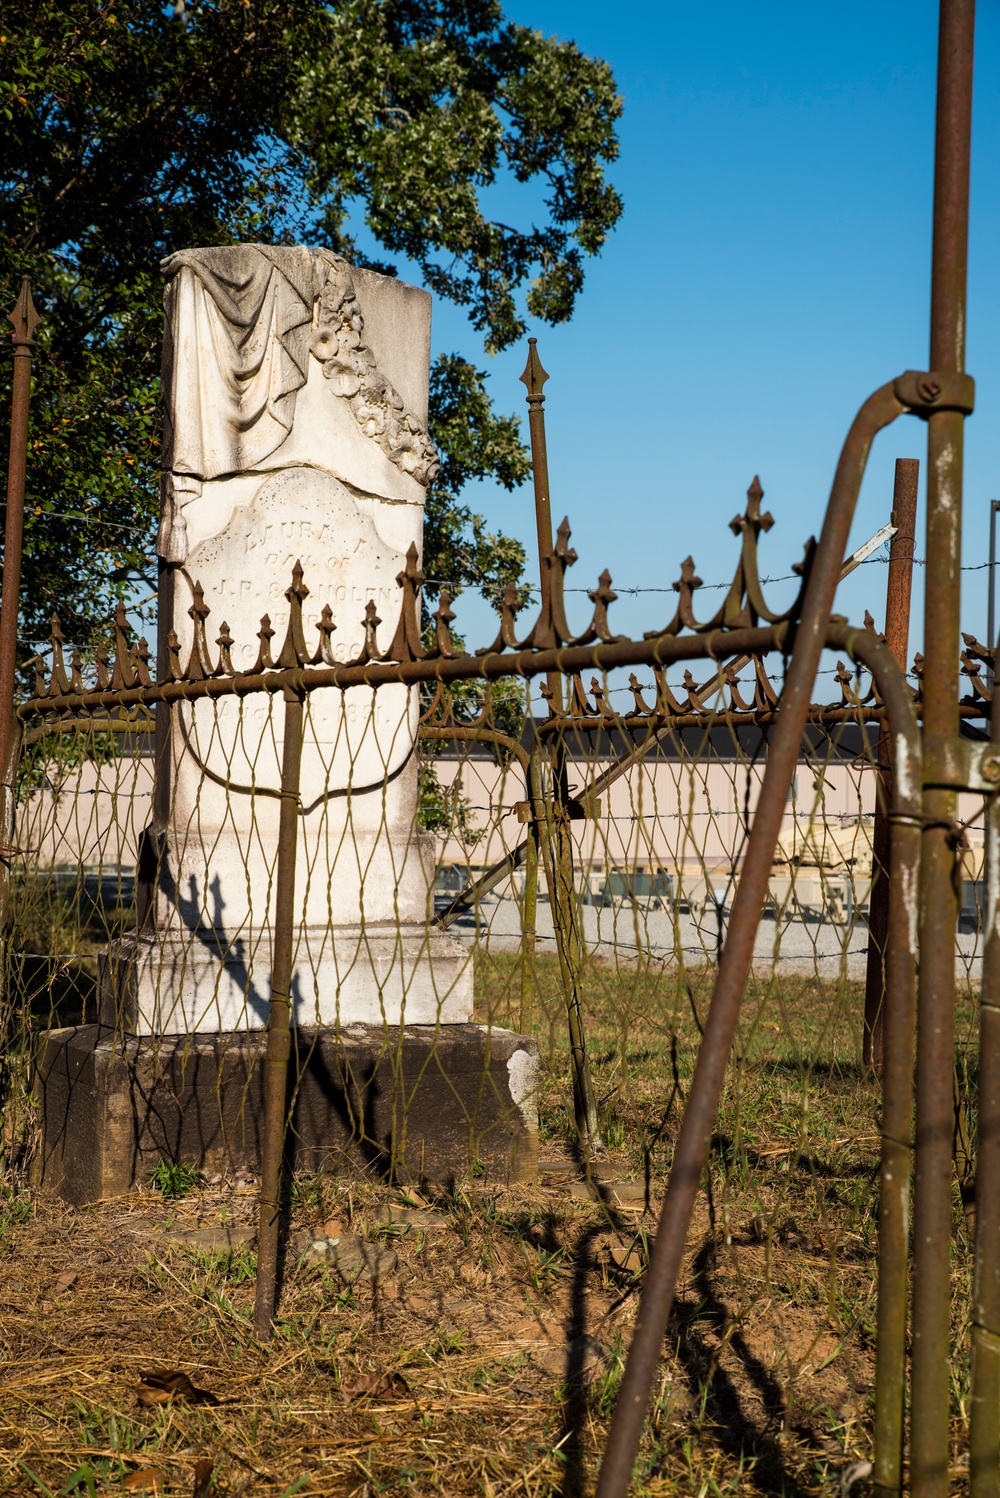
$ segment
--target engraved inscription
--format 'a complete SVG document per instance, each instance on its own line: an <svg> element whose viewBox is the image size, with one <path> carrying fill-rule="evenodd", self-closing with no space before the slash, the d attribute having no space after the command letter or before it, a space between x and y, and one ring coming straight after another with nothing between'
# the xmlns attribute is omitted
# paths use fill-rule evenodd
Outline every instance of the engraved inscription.
<svg viewBox="0 0 1000 1498"><path fill-rule="evenodd" d="M301 561L308 593L303 609L306 639L311 648L319 641L314 627L325 604L329 606L335 628L329 644L334 660L345 663L356 657L363 642L366 605L373 602L380 620L378 643L388 645L402 597L396 579L406 558L380 538L372 519L341 482L319 469L286 469L264 479L249 505L237 507L226 529L193 549L186 570L190 583L201 582L212 611L210 625L227 621L233 641L232 658L236 670L251 670L258 657L261 615L269 615L273 657L279 653L288 622L286 593L296 561ZM405 688L357 688L313 694L302 774L312 774L331 789L373 781L399 768L411 753L415 731L416 694ZM278 783L281 716L249 717L245 708L242 716L220 713L218 730L234 782ZM180 609L177 626L184 652L190 648L191 623ZM267 739L266 769L257 745ZM311 754L318 758L311 772L307 763Z"/></svg>

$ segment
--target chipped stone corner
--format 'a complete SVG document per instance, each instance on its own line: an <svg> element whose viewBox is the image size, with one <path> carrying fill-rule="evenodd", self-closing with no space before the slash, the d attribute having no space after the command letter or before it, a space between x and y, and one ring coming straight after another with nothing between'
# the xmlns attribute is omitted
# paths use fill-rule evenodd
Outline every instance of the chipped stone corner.
<svg viewBox="0 0 1000 1498"><path fill-rule="evenodd" d="M507 1063L511 1100L519 1110L526 1130L538 1136L538 1096L540 1084L540 1059L538 1053L519 1046L509 1057Z"/></svg>

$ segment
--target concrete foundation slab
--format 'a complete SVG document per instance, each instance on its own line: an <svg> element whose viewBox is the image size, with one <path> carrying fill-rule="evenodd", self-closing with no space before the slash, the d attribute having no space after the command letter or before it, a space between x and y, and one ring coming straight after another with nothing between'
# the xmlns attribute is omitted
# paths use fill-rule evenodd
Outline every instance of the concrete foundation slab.
<svg viewBox="0 0 1000 1498"><path fill-rule="evenodd" d="M395 1027L354 1025L341 1029L296 1030L290 1074L296 1080L287 1139L288 1165L295 1171L364 1172L407 1182L534 1179L537 1171L538 1048L535 1039L472 1024ZM36 1182L77 1205L121 1194L148 1180L159 1161L193 1164L209 1172L260 1169L264 1032L128 1038L95 1024L53 1031L40 1038L35 1059L35 1088L41 1107L43 1133L36 1169Z"/></svg>

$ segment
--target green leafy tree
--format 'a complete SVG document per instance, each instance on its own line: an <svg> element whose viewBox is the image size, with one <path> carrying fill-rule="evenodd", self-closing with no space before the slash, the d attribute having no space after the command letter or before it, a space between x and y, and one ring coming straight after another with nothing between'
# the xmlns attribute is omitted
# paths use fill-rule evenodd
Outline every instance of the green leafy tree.
<svg viewBox="0 0 1000 1498"><path fill-rule="evenodd" d="M471 850L483 837L483 829L475 829L472 824L472 808L469 798L462 793L460 775L456 775L450 786L443 787L438 776L436 760L423 753L418 763L418 820L422 830L436 834L442 843L450 836L457 838L464 847Z"/></svg>
<svg viewBox="0 0 1000 1498"><path fill-rule="evenodd" d="M615 128L621 105L607 64L506 19L497 0L178 0L171 10L157 0L0 0L0 295L12 306L22 273L30 273L45 321L39 337L31 432L23 634L41 639L53 607L78 640L153 568L152 539L158 503L160 258L179 247L255 240L324 242L355 263L393 274L392 256L406 256L432 291L465 307L488 352L506 347L522 335L528 315L554 324L569 318L582 283L584 258L599 251L622 208L604 170L617 154ZM468 480L491 476L510 488L524 480L528 465L516 418L493 412L481 370L456 353L437 360L433 373L432 430L444 463L428 500L425 571L455 589L474 584L494 595L520 576L524 553L517 542L489 530L459 497ZM541 222L513 226L490 216L491 202L516 196L519 183L544 200ZM355 237L361 221L390 260L368 258Z"/></svg>

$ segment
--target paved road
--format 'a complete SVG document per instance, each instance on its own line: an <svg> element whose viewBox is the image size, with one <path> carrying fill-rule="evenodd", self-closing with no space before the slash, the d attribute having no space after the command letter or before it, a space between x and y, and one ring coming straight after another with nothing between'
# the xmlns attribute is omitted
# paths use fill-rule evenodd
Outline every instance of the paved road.
<svg viewBox="0 0 1000 1498"><path fill-rule="evenodd" d="M714 960L718 942L717 922L713 914L700 927L692 917L683 913L673 916L661 910L635 912L627 903L608 908L583 906L584 934L589 950L596 956L630 961L642 953L667 961L682 954L687 965L697 966ZM796 919L779 922L769 916L760 922L755 945L755 966L769 969L777 959L781 970L834 978L846 967L847 977L864 979L866 967L867 931L863 924L845 925ZM483 903L478 920L471 913L448 928L456 937L470 944L478 940L493 950L515 950L520 943L520 917L517 901L508 896ZM982 943L974 932L962 932L957 939L956 971L959 976L980 979ZM538 950L555 951L550 905L539 901L537 916Z"/></svg>

